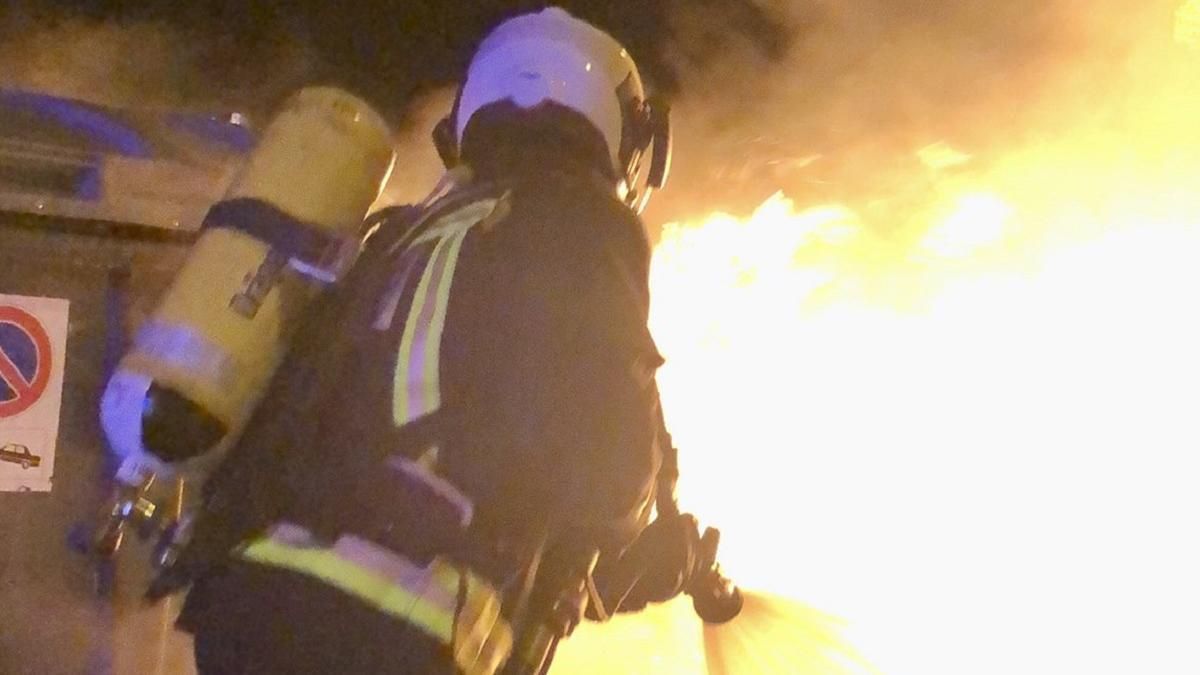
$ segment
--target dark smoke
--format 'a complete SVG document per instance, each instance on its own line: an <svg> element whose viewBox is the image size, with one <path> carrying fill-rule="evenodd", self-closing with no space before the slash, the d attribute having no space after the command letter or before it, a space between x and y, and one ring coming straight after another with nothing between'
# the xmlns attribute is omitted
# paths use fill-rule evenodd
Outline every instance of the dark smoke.
<svg viewBox="0 0 1200 675"><path fill-rule="evenodd" d="M1147 39L1170 42L1173 0L1131 3L1114 0L1017 0L1001 3L972 0L776 0L760 4L784 28L783 53L763 50L753 35L733 36L718 50L707 48L712 34L728 34L723 16L684 8L675 17L674 63L678 64L680 96L676 103L679 146L676 180L654 210L661 216L698 215L719 206L743 212L781 188L802 203L885 199L917 188L929 177L914 155L922 147L940 141L975 157L980 163L1008 148L1067 133L1080 122L1115 113L1123 91L1140 76L1131 66Z"/></svg>
<svg viewBox="0 0 1200 675"><path fill-rule="evenodd" d="M655 87L672 95L678 143L673 184L652 203L649 222L702 214L719 207L743 213L780 188L802 203L833 201L882 203L886 215L895 196L920 191L930 175L915 158L916 149L941 141L982 161L1006 148L1067 132L1091 104L1092 115L1114 114L1113 96L1138 75L1129 67L1140 35L1155 34L1168 41L1174 0L1131 3L1118 0L1017 0L1001 3L978 0L706 0L577 2L564 2L570 10L609 29L631 49ZM285 94L309 82L331 82L350 87L380 107L402 133L402 151L415 173L403 195L417 194L437 170L427 146L429 125L447 99L436 91L452 84L477 40L501 17L546 4L522 0L463 3L386 1L347 7L343 3L303 2L287 7L254 3L157 3L146 0L49 10L32 2L9 2L0 18L0 86L30 88L117 106L216 107L265 116Z"/></svg>
<svg viewBox="0 0 1200 675"><path fill-rule="evenodd" d="M297 42L284 39L260 44L253 51L226 36L187 28L159 19L93 18L76 13L23 10L17 2L0 19L0 86L34 90L116 107L190 107L232 109L259 115L273 107L279 99L311 77L315 62L311 52Z"/></svg>

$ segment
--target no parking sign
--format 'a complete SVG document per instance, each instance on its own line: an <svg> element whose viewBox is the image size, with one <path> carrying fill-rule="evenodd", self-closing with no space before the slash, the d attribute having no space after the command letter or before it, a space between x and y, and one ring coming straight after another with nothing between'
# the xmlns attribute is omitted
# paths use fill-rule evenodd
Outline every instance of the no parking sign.
<svg viewBox="0 0 1200 675"><path fill-rule="evenodd" d="M61 299L0 295L0 491L50 491L61 406L69 302Z"/></svg>

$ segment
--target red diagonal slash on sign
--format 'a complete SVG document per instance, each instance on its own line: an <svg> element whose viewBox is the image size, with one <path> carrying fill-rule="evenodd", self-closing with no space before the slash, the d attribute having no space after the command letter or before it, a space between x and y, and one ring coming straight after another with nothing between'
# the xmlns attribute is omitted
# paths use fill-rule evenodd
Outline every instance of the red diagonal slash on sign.
<svg viewBox="0 0 1200 675"><path fill-rule="evenodd" d="M31 393L32 388L31 383L27 382L17 367L3 350L0 350L0 376L15 394L18 400L23 399Z"/></svg>
<svg viewBox="0 0 1200 675"><path fill-rule="evenodd" d="M0 401L0 418L16 416L37 402L45 391L49 380L52 356L49 338L44 328L36 317L22 309L12 306L0 306L0 322L16 327L23 335L14 339L27 339L34 348L35 360L31 379L27 380L10 355L5 352L4 345L0 343L0 376L15 396L9 400ZM12 339L16 333L10 333L8 339Z"/></svg>

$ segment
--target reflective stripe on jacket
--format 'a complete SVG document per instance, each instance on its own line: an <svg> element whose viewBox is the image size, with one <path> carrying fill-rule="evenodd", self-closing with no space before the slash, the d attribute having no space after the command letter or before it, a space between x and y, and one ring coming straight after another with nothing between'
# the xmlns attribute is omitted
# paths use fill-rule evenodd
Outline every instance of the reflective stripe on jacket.
<svg viewBox="0 0 1200 675"><path fill-rule="evenodd" d="M322 546L306 529L291 523L277 523L268 536L252 541L239 552L245 560L306 574L339 589L389 615L413 625L449 646L460 669L469 675L489 675L500 667L511 649L512 631L500 614L501 595L479 575L438 557L426 568L395 552L353 535L341 535L331 547ZM473 200L449 210L430 208L436 215L421 227L421 232L396 253L402 264L422 269L414 289L405 287L406 278L395 291L412 294L406 317L381 317L375 321L390 327L394 318L403 318L403 329L394 370L393 421L397 427L440 408L440 349L450 291L462 243L468 232L493 213L499 200L492 198ZM404 471L423 470L425 483L461 509L466 527L472 514L471 502L433 472L437 449L432 447L421 466L396 456L387 468ZM384 314L396 312L395 303L384 297L381 309Z"/></svg>
<svg viewBox="0 0 1200 675"><path fill-rule="evenodd" d="M488 582L472 572L438 557L425 569L386 549L351 535L343 535L330 547L320 546L305 529L292 524L282 523L273 528L269 535L247 544L239 553L242 558L259 564L286 569L316 578L371 605L379 611L411 624L447 645L453 652L456 665L467 675L491 675L502 665L512 647L512 629L500 613L500 594Z"/></svg>
<svg viewBox="0 0 1200 675"><path fill-rule="evenodd" d="M550 163L533 165L506 183L473 185L423 208L398 237L369 241L356 283L342 285L321 329L336 328L337 342L319 336L299 342L223 471L227 478L217 500L247 523L238 554L258 565L299 572L403 620L450 646L460 668L473 675L492 673L510 650L511 636L494 591L477 572L497 585L531 567L522 545L553 529L606 548L623 547L642 526L658 466L653 372L661 361L647 327L649 249L640 221L623 204L585 178ZM370 494L356 489L358 476L387 471L387 460L402 454L412 461L424 455L430 471L467 498L472 528L504 543L504 553L518 552L512 570L499 575L480 565L471 573L412 549L407 558L379 545L374 531L346 529L346 520L378 506L385 526L391 525L386 483ZM451 414L454 424L437 425L436 438L425 439L414 416L437 411ZM417 523L402 540L419 544L426 511L414 508ZM282 522L301 523L318 537L288 529ZM444 486L430 482L429 494L440 494Z"/></svg>

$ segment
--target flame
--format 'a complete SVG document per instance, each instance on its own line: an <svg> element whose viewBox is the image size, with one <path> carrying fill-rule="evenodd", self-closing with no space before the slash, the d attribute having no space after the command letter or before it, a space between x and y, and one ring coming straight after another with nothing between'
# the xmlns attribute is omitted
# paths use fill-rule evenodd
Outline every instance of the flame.
<svg viewBox="0 0 1200 675"><path fill-rule="evenodd" d="M927 251L940 256L950 258L964 257L1001 240L1005 233L1005 227L1012 212L1011 207L997 196L987 193L974 193L964 195L957 200L953 212L923 239L922 247Z"/></svg>
<svg viewBox="0 0 1200 675"><path fill-rule="evenodd" d="M1175 39L1180 44L1193 49L1200 49L1200 0L1187 0L1177 9L1175 17Z"/></svg>
<svg viewBox="0 0 1200 675"><path fill-rule="evenodd" d="M781 191L746 218L725 214L665 226L652 266L652 330L668 360L659 377L667 419L681 453L683 505L723 531L724 566L745 586L791 596L848 620L848 634L885 673L924 675L971 673L1200 672L1200 657L1191 646L1200 623L1200 549L1195 544L1195 452L1200 449L1200 202L1199 67L1189 60L1172 61L1124 94L1118 115L1084 120L1056 138L1012 147L960 174L939 174L927 200L895 218L903 227L884 227L852 204L798 206ZM1195 16L1199 5L1190 1L1178 16Z"/></svg>
<svg viewBox="0 0 1200 675"><path fill-rule="evenodd" d="M1193 312L1200 279L1200 212L1183 221L1117 224L1068 245L1048 246L1035 266L967 274L907 265L940 278L918 309L876 303L858 293L854 266L838 265L838 255L854 256L853 215L838 209L797 210L777 196L744 222L720 215L693 227L669 227L654 262L654 330L668 359L660 378L667 418L682 453L681 501L725 532L724 564L743 584L804 599L879 633L889 650L942 651L943 669L921 660L884 672L973 673L979 649L999 650L995 664L1011 658L995 641L1059 643L1065 672L1121 670L1093 657L1128 643L1129 659L1147 645L1137 641L1200 619L1190 514L1197 512L1188 467L1200 441L1195 412L1200 401L1200 332ZM958 212L931 230L934 234L962 227ZM825 254L806 259L807 249L825 247ZM1119 640L1097 650L1095 639Z"/></svg>

